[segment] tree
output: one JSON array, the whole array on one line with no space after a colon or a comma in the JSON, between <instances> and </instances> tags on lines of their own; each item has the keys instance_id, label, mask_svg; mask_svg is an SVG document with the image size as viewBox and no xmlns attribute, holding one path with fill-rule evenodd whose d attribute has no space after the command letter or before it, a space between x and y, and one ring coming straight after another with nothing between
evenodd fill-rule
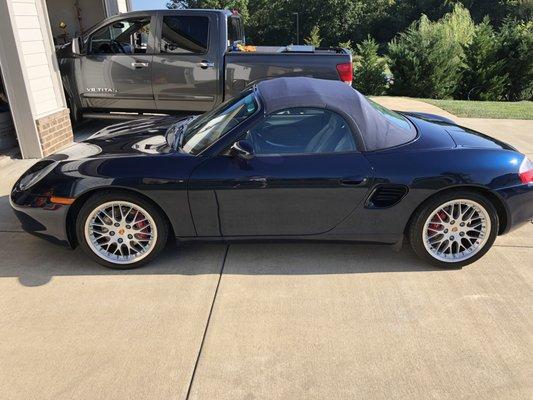
<instances>
[{"instance_id":1,"label":"tree","mask_svg":"<svg viewBox=\"0 0 533 400\"><path fill-rule=\"evenodd\" d=\"M451 13L446 14L440 21L432 22L424 15L416 22L412 24L406 32L399 35L388 44L390 68L394 78L394 84L391 88L391 93L417 97L446 98L451 97L457 91L460 81L464 63L464 49L472 40L474 29L474 25L469 13L462 5L456 5Z\"/></svg>"},{"instance_id":2,"label":"tree","mask_svg":"<svg viewBox=\"0 0 533 400\"><path fill-rule=\"evenodd\" d=\"M476 26L472 42L465 48L465 63L463 70L461 83L456 97L474 100L491 100L496 101L504 98L509 79L509 75L505 71L505 60L499 59L497 54L500 50L500 42L497 34L490 24L488 17L486 17L481 24Z\"/></svg>"},{"instance_id":3,"label":"tree","mask_svg":"<svg viewBox=\"0 0 533 400\"><path fill-rule=\"evenodd\" d=\"M530 0L448 0L444 1L450 5L459 3L470 10L474 21L481 23L486 16L488 16L496 28L502 25L508 17L525 21L531 20L533 17L533 2Z\"/></svg>"},{"instance_id":4,"label":"tree","mask_svg":"<svg viewBox=\"0 0 533 400\"><path fill-rule=\"evenodd\" d=\"M167 8L174 9L196 8L203 9L221 9L236 10L242 15L244 20L247 20L249 15L248 10L248 0L171 0L166 4Z\"/></svg>"},{"instance_id":5,"label":"tree","mask_svg":"<svg viewBox=\"0 0 533 400\"><path fill-rule=\"evenodd\" d=\"M320 34L320 30L318 26L317 25L312 28L310 33L308 37L304 40L305 44L314 46L315 47L320 47L322 39L321 40Z\"/></svg>"},{"instance_id":6,"label":"tree","mask_svg":"<svg viewBox=\"0 0 533 400\"><path fill-rule=\"evenodd\" d=\"M533 97L533 21L522 22L512 19L507 19L501 27L498 37L499 45L496 57L499 60L503 60L505 64L504 70L508 75L508 80L506 84L506 99L511 101L522 100L531 100Z\"/></svg>"},{"instance_id":7,"label":"tree","mask_svg":"<svg viewBox=\"0 0 533 400\"><path fill-rule=\"evenodd\" d=\"M372 37L368 36L366 40L356 45L356 54L354 57L354 84L356 89L367 95L381 95L385 92L387 84L385 72L386 66L385 58L379 57L378 53L379 45Z\"/></svg>"}]
</instances>

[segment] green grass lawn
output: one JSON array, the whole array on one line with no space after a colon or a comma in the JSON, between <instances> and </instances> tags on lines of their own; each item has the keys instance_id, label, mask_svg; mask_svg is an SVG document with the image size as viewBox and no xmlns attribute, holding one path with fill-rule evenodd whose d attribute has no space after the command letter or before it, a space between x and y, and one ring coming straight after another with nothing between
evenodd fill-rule
<instances>
[{"instance_id":1,"label":"green grass lawn","mask_svg":"<svg viewBox=\"0 0 533 400\"><path fill-rule=\"evenodd\" d=\"M459 117L472 118L514 119L533 120L533 101L509 102L475 101L457 100L446 100L418 99L421 101L434 105L447 111Z\"/></svg>"}]
</instances>

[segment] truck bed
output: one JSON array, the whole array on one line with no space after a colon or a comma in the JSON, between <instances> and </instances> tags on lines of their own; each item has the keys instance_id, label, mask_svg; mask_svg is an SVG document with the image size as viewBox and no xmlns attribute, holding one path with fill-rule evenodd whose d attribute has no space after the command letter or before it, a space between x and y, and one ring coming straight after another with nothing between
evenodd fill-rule
<instances>
[{"instance_id":1,"label":"truck bed","mask_svg":"<svg viewBox=\"0 0 533 400\"><path fill-rule=\"evenodd\" d=\"M279 76L303 76L327 79L338 80L339 76L335 66L337 65L351 62L351 54L343 48L318 48L311 51L287 51L288 46L257 46L255 52L230 51L225 54L225 68L224 85L225 99L233 97L255 82L267 78L273 78Z\"/></svg>"}]
</instances>

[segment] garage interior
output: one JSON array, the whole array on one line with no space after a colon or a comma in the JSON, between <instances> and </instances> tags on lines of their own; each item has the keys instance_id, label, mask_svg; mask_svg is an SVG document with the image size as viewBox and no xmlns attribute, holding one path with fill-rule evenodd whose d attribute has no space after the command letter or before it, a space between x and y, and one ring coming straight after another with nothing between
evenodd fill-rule
<instances>
[{"instance_id":1,"label":"garage interior","mask_svg":"<svg viewBox=\"0 0 533 400\"><path fill-rule=\"evenodd\" d=\"M7 154L11 156L20 152L23 158L39 158L47 155L72 141L72 133L65 100L55 57L55 49L67 43L73 38L81 35L104 18L133 10L131 0L5 0L0 5L0 31L3 43L0 43L0 154ZM57 125L61 138L53 137L52 129ZM28 119L29 113L34 118Z\"/></svg>"}]
</instances>

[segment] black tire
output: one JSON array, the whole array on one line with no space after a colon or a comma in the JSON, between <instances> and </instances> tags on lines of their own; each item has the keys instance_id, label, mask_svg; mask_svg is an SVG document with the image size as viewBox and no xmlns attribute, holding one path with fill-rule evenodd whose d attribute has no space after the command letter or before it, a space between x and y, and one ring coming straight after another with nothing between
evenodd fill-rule
<instances>
[{"instance_id":1,"label":"black tire","mask_svg":"<svg viewBox=\"0 0 533 400\"><path fill-rule=\"evenodd\" d=\"M65 93L68 109L69 107L71 123L73 127L77 126L82 122L83 118L82 113L80 108L75 101L73 101L71 97L67 94Z\"/></svg>"},{"instance_id":2,"label":"black tire","mask_svg":"<svg viewBox=\"0 0 533 400\"><path fill-rule=\"evenodd\" d=\"M499 229L499 221L497 212L493 204L484 196L476 192L465 190L456 190L438 195L428 201L414 214L410 224L408 234L410 243L417 256L434 266L447 269L459 269L476 261L485 255L493 244L497 236ZM423 234L425 223L432 213L440 206L446 203L458 199L464 199L474 201L483 207L486 211L490 219L491 226L487 241L477 252L469 258L461 261L442 261L436 258L428 251L424 245Z\"/></svg>"},{"instance_id":3,"label":"black tire","mask_svg":"<svg viewBox=\"0 0 533 400\"><path fill-rule=\"evenodd\" d=\"M87 199L80 210L76 222L76 232L78 241L83 250L96 262L108 268L126 270L140 267L152 261L161 251L165 246L169 234L168 224L166 219L157 208L140 196L131 193L118 191L107 191L103 192L99 192ZM139 206L149 214L155 223L157 230L157 238L148 255L141 259L127 264L120 264L109 261L101 257L92 249L87 241L85 233L85 223L93 211L98 207L108 202L113 201L125 201Z\"/></svg>"}]
</instances>

